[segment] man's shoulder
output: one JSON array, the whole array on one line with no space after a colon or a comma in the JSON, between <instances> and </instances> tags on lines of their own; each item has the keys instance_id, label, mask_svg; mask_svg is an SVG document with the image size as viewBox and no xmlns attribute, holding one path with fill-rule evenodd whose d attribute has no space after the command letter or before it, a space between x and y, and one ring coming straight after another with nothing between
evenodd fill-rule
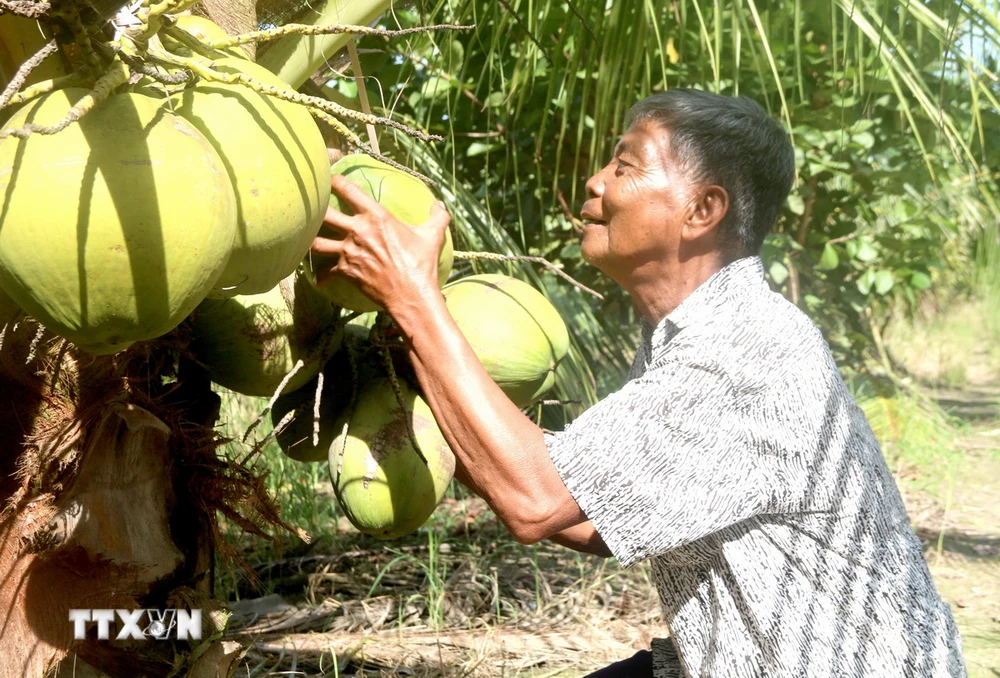
<instances>
[{"instance_id":1,"label":"man's shoulder","mask_svg":"<svg viewBox=\"0 0 1000 678\"><path fill-rule=\"evenodd\" d=\"M765 371L791 367L791 363L813 370L834 367L828 344L817 326L804 312L781 295L763 285L733 296L725 305L721 306L717 315L698 325L687 328L676 337L675 344L668 353L675 359L711 362L730 372Z\"/></svg>"}]
</instances>

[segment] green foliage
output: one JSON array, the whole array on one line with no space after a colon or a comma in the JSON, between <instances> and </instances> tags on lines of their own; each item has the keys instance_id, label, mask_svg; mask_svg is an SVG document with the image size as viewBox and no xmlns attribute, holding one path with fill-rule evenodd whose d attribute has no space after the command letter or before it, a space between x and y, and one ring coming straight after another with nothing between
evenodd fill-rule
<instances>
[{"instance_id":1,"label":"green foliage","mask_svg":"<svg viewBox=\"0 0 1000 678\"><path fill-rule=\"evenodd\" d=\"M959 3L945 0L898 5L887 0L758 3L753 0L685 0L675 3L591 0L495 3L478 0L439 0L382 18L384 24L475 23L476 31L419 36L362 56L363 71L378 77L368 90L396 115L446 137L443 146L418 148L406 138L382 138L383 148L397 143L417 167L439 182L454 212L460 247L541 255L560 262L567 272L606 295L599 304L544 277L545 286L574 328L574 347L560 395L588 402L621 383L634 345L635 314L623 292L583 262L569 213L579 213L585 179L607 160L629 106L652 92L682 86L753 97L787 125L797 152L799 178L785 211L763 251L772 284L812 316L823 329L841 365L849 372L868 369L880 351L879 326L887 308L898 300L912 307L930 287L970 285L985 226L1000 219L996 173L1000 152L997 73L1000 37L996 0ZM330 72L327 88L349 96L352 84ZM535 271L520 274L542 283Z\"/></svg>"}]
</instances>

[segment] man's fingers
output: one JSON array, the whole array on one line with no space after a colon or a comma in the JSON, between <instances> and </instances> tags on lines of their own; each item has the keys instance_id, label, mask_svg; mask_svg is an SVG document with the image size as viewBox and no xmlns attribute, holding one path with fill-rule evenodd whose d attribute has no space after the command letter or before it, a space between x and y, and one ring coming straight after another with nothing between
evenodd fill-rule
<instances>
[{"instance_id":1,"label":"man's fingers","mask_svg":"<svg viewBox=\"0 0 1000 678\"><path fill-rule=\"evenodd\" d=\"M353 228L352 217L332 207L328 207L324 217L324 225L334 232L344 234L351 232Z\"/></svg>"},{"instance_id":2,"label":"man's fingers","mask_svg":"<svg viewBox=\"0 0 1000 678\"><path fill-rule=\"evenodd\" d=\"M376 214L382 211L383 207L358 186L342 175L333 175L331 179L331 188L336 195L345 203L357 213L371 212Z\"/></svg>"},{"instance_id":3,"label":"man's fingers","mask_svg":"<svg viewBox=\"0 0 1000 678\"><path fill-rule=\"evenodd\" d=\"M442 201L435 201L431 209L430 215L424 225L431 226L438 229L442 228L450 223L450 214Z\"/></svg>"},{"instance_id":4,"label":"man's fingers","mask_svg":"<svg viewBox=\"0 0 1000 678\"><path fill-rule=\"evenodd\" d=\"M316 275L316 286L321 287L332 278L333 278L336 273L336 265L335 265L319 270Z\"/></svg>"},{"instance_id":5,"label":"man's fingers","mask_svg":"<svg viewBox=\"0 0 1000 678\"><path fill-rule=\"evenodd\" d=\"M436 201L432 207L430 215L420 228L430 228L438 239L439 246L443 241L450 221L450 215L442 201Z\"/></svg>"},{"instance_id":6,"label":"man's fingers","mask_svg":"<svg viewBox=\"0 0 1000 678\"><path fill-rule=\"evenodd\" d=\"M310 249L313 253L331 256L338 256L342 253L344 246L344 241L342 240L320 237L314 239Z\"/></svg>"}]
</instances>

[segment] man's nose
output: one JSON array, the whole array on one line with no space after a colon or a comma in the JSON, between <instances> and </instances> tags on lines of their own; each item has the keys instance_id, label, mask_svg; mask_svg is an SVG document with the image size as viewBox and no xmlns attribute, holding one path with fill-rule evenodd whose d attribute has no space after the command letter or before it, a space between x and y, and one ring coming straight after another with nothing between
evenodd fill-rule
<instances>
[{"instance_id":1,"label":"man's nose","mask_svg":"<svg viewBox=\"0 0 1000 678\"><path fill-rule=\"evenodd\" d=\"M585 185L585 189L588 196L592 198L597 198L602 196L604 191L605 183L603 176L604 172L603 168L587 180Z\"/></svg>"}]
</instances>

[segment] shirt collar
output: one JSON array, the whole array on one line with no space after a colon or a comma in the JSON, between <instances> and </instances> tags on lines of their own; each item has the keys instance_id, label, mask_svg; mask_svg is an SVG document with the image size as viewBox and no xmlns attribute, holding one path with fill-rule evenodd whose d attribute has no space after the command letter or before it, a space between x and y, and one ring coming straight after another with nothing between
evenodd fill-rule
<instances>
[{"instance_id":1,"label":"shirt collar","mask_svg":"<svg viewBox=\"0 0 1000 678\"><path fill-rule=\"evenodd\" d=\"M750 256L733 261L714 274L697 288L654 328L643 318L642 323L642 333L643 341L652 345L666 344L685 327L702 324L716 316L720 310L734 295L745 292L756 284L764 284L764 271L762 262L759 256Z\"/></svg>"}]
</instances>

